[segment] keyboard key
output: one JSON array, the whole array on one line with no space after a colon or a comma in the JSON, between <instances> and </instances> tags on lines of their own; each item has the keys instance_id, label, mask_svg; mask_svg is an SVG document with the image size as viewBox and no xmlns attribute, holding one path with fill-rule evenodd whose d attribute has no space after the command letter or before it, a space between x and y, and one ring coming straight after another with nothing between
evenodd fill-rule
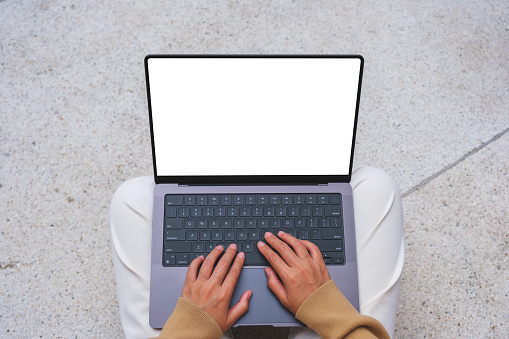
<instances>
[{"instance_id":1,"label":"keyboard key","mask_svg":"<svg viewBox=\"0 0 509 339\"><path fill-rule=\"evenodd\" d=\"M188 206L192 206L196 204L196 196L190 196L188 195L184 197L184 205Z\"/></svg>"},{"instance_id":2,"label":"keyboard key","mask_svg":"<svg viewBox=\"0 0 509 339\"><path fill-rule=\"evenodd\" d=\"M252 242L245 242L243 243L242 244L242 251L246 253L250 253L254 251L253 246L254 246Z\"/></svg>"},{"instance_id":3,"label":"keyboard key","mask_svg":"<svg viewBox=\"0 0 509 339\"><path fill-rule=\"evenodd\" d=\"M220 223L219 219L210 219L209 222L209 228L212 229L218 229L220 224Z\"/></svg>"},{"instance_id":4,"label":"keyboard key","mask_svg":"<svg viewBox=\"0 0 509 339\"><path fill-rule=\"evenodd\" d=\"M245 219L241 219L240 218L236 219L233 219L233 224L234 228L238 228L237 229L241 228L245 228Z\"/></svg>"},{"instance_id":5,"label":"keyboard key","mask_svg":"<svg viewBox=\"0 0 509 339\"><path fill-rule=\"evenodd\" d=\"M199 231L199 240L204 241L212 240L211 239L211 231L206 230L203 230Z\"/></svg>"},{"instance_id":6,"label":"keyboard key","mask_svg":"<svg viewBox=\"0 0 509 339\"><path fill-rule=\"evenodd\" d=\"M282 206L279 206L275 208L275 212L276 216L281 217L286 217L286 207Z\"/></svg>"},{"instance_id":7,"label":"keyboard key","mask_svg":"<svg viewBox=\"0 0 509 339\"><path fill-rule=\"evenodd\" d=\"M239 216L243 217L247 217L251 216L251 208L249 207L244 206L239 208Z\"/></svg>"},{"instance_id":8,"label":"keyboard key","mask_svg":"<svg viewBox=\"0 0 509 339\"><path fill-rule=\"evenodd\" d=\"M263 207L263 216L270 217L274 216L274 207L270 207L266 206L267 207Z\"/></svg>"},{"instance_id":9,"label":"keyboard key","mask_svg":"<svg viewBox=\"0 0 509 339\"><path fill-rule=\"evenodd\" d=\"M228 229L232 228L232 219L228 218L222 218L224 219L220 219L220 227L223 229Z\"/></svg>"},{"instance_id":10,"label":"keyboard key","mask_svg":"<svg viewBox=\"0 0 509 339\"><path fill-rule=\"evenodd\" d=\"M214 215L214 216L218 217L222 217L226 216L226 208L224 207L215 207L213 211Z\"/></svg>"},{"instance_id":11,"label":"keyboard key","mask_svg":"<svg viewBox=\"0 0 509 339\"><path fill-rule=\"evenodd\" d=\"M184 228L189 229L194 229L196 226L196 219L186 219L184 222Z\"/></svg>"},{"instance_id":12,"label":"keyboard key","mask_svg":"<svg viewBox=\"0 0 509 339\"><path fill-rule=\"evenodd\" d=\"M166 195L166 205L169 206L182 206L184 202L184 197L181 195Z\"/></svg>"},{"instance_id":13,"label":"keyboard key","mask_svg":"<svg viewBox=\"0 0 509 339\"><path fill-rule=\"evenodd\" d=\"M187 239L189 241L194 241L198 240L198 231L196 230L190 230L186 231Z\"/></svg>"},{"instance_id":14,"label":"keyboard key","mask_svg":"<svg viewBox=\"0 0 509 339\"><path fill-rule=\"evenodd\" d=\"M305 228L306 226L306 218L295 218L294 225L295 228Z\"/></svg>"},{"instance_id":15,"label":"keyboard key","mask_svg":"<svg viewBox=\"0 0 509 339\"><path fill-rule=\"evenodd\" d=\"M281 202L281 196L279 195L270 195L269 197L269 201L271 205L279 205Z\"/></svg>"},{"instance_id":16,"label":"keyboard key","mask_svg":"<svg viewBox=\"0 0 509 339\"><path fill-rule=\"evenodd\" d=\"M257 201L257 199L256 195L246 195L245 198L245 204L248 205L256 205Z\"/></svg>"},{"instance_id":17,"label":"keyboard key","mask_svg":"<svg viewBox=\"0 0 509 339\"><path fill-rule=\"evenodd\" d=\"M290 205L293 204L293 196L291 195L282 195L282 204L286 205Z\"/></svg>"},{"instance_id":18,"label":"keyboard key","mask_svg":"<svg viewBox=\"0 0 509 339\"><path fill-rule=\"evenodd\" d=\"M261 219L257 219L257 228L262 229L267 229L269 225L268 223L268 219L264 218L259 218Z\"/></svg>"},{"instance_id":19,"label":"keyboard key","mask_svg":"<svg viewBox=\"0 0 509 339\"><path fill-rule=\"evenodd\" d=\"M247 240L247 230L237 230L236 233L236 240L242 241L243 240Z\"/></svg>"},{"instance_id":20,"label":"keyboard key","mask_svg":"<svg viewBox=\"0 0 509 339\"><path fill-rule=\"evenodd\" d=\"M228 241L232 241L235 240L235 231L231 230L225 230L224 233L224 240Z\"/></svg>"},{"instance_id":21,"label":"keyboard key","mask_svg":"<svg viewBox=\"0 0 509 339\"><path fill-rule=\"evenodd\" d=\"M227 216L231 217L235 217L239 216L239 212L238 207L228 207L227 210Z\"/></svg>"},{"instance_id":22,"label":"keyboard key","mask_svg":"<svg viewBox=\"0 0 509 339\"><path fill-rule=\"evenodd\" d=\"M176 263L176 254L165 254L164 257L164 265L175 265Z\"/></svg>"},{"instance_id":23,"label":"keyboard key","mask_svg":"<svg viewBox=\"0 0 509 339\"><path fill-rule=\"evenodd\" d=\"M268 195L258 195L258 205L266 205L270 202L269 201Z\"/></svg>"},{"instance_id":24,"label":"keyboard key","mask_svg":"<svg viewBox=\"0 0 509 339\"><path fill-rule=\"evenodd\" d=\"M318 204L327 204L329 203L329 199L328 195L324 195L326 194L322 195L318 195Z\"/></svg>"},{"instance_id":25,"label":"keyboard key","mask_svg":"<svg viewBox=\"0 0 509 339\"><path fill-rule=\"evenodd\" d=\"M171 207L167 206L166 208L165 206L165 217L168 218L173 218L177 217L177 207Z\"/></svg>"},{"instance_id":26,"label":"keyboard key","mask_svg":"<svg viewBox=\"0 0 509 339\"><path fill-rule=\"evenodd\" d=\"M190 216L195 217L200 217L201 215L202 209L199 207L191 207L190 210Z\"/></svg>"},{"instance_id":27,"label":"keyboard key","mask_svg":"<svg viewBox=\"0 0 509 339\"><path fill-rule=\"evenodd\" d=\"M175 242L165 241L164 244L164 249L165 253L170 253L177 252L182 253L191 252L191 243L189 242Z\"/></svg>"},{"instance_id":28,"label":"keyboard key","mask_svg":"<svg viewBox=\"0 0 509 339\"><path fill-rule=\"evenodd\" d=\"M294 202L292 202L296 205L301 205L305 204L305 196L303 195L294 195Z\"/></svg>"},{"instance_id":29,"label":"keyboard key","mask_svg":"<svg viewBox=\"0 0 509 339\"><path fill-rule=\"evenodd\" d=\"M212 195L208 196L208 204L212 206L216 206L220 205L220 199L218 195Z\"/></svg>"},{"instance_id":30,"label":"keyboard key","mask_svg":"<svg viewBox=\"0 0 509 339\"><path fill-rule=\"evenodd\" d=\"M182 230L183 231L166 231L165 234L165 240L169 241L174 240L185 240L186 238L186 231Z\"/></svg>"},{"instance_id":31,"label":"keyboard key","mask_svg":"<svg viewBox=\"0 0 509 339\"><path fill-rule=\"evenodd\" d=\"M182 219L166 218L165 221L165 228L168 229L182 229L183 227Z\"/></svg>"},{"instance_id":32,"label":"keyboard key","mask_svg":"<svg viewBox=\"0 0 509 339\"><path fill-rule=\"evenodd\" d=\"M319 229L312 229L314 230L310 230L310 239L312 240L316 240L321 239L321 230Z\"/></svg>"},{"instance_id":33,"label":"keyboard key","mask_svg":"<svg viewBox=\"0 0 509 339\"><path fill-rule=\"evenodd\" d=\"M331 194L330 196L329 203L334 205L341 204L341 195L339 194Z\"/></svg>"},{"instance_id":34,"label":"keyboard key","mask_svg":"<svg viewBox=\"0 0 509 339\"><path fill-rule=\"evenodd\" d=\"M262 254L258 252L251 252L253 253L247 252L249 253L245 253L245 260L244 265L255 266L268 266L269 264L268 262Z\"/></svg>"},{"instance_id":35,"label":"keyboard key","mask_svg":"<svg viewBox=\"0 0 509 339\"><path fill-rule=\"evenodd\" d=\"M178 217L183 218L188 218L190 215L190 208L188 207L179 207L178 210Z\"/></svg>"},{"instance_id":36,"label":"keyboard key","mask_svg":"<svg viewBox=\"0 0 509 339\"><path fill-rule=\"evenodd\" d=\"M330 226L333 227L342 227L342 219L338 217L332 217L331 219L330 217L330 222L331 222Z\"/></svg>"},{"instance_id":37,"label":"keyboard key","mask_svg":"<svg viewBox=\"0 0 509 339\"><path fill-rule=\"evenodd\" d=\"M206 206L208 201L207 196L201 195L199 196L197 196L196 201L197 205L202 206Z\"/></svg>"},{"instance_id":38,"label":"keyboard key","mask_svg":"<svg viewBox=\"0 0 509 339\"><path fill-rule=\"evenodd\" d=\"M328 218L318 218L318 227L324 228L326 227L330 227L330 219Z\"/></svg>"},{"instance_id":39,"label":"keyboard key","mask_svg":"<svg viewBox=\"0 0 509 339\"><path fill-rule=\"evenodd\" d=\"M232 196L230 195L222 195L221 198L221 205L225 206L229 206L232 205Z\"/></svg>"},{"instance_id":40,"label":"keyboard key","mask_svg":"<svg viewBox=\"0 0 509 339\"><path fill-rule=\"evenodd\" d=\"M257 217L262 216L263 216L263 208L258 206L255 206L251 208L251 216Z\"/></svg>"},{"instance_id":41,"label":"keyboard key","mask_svg":"<svg viewBox=\"0 0 509 339\"><path fill-rule=\"evenodd\" d=\"M331 205L329 206L325 206L324 209L324 216L341 216L341 206L339 205Z\"/></svg>"},{"instance_id":42,"label":"keyboard key","mask_svg":"<svg viewBox=\"0 0 509 339\"><path fill-rule=\"evenodd\" d=\"M299 209L299 215L302 217L310 217L311 215L311 207L307 206L300 206Z\"/></svg>"},{"instance_id":43,"label":"keyboard key","mask_svg":"<svg viewBox=\"0 0 509 339\"><path fill-rule=\"evenodd\" d=\"M307 194L306 197L306 204L310 205L314 205L317 204L317 195L315 194Z\"/></svg>"},{"instance_id":44,"label":"keyboard key","mask_svg":"<svg viewBox=\"0 0 509 339\"><path fill-rule=\"evenodd\" d=\"M322 232L322 239L331 240L333 239L340 240L343 238L341 229L337 228L332 228L334 229L324 229Z\"/></svg>"},{"instance_id":45,"label":"keyboard key","mask_svg":"<svg viewBox=\"0 0 509 339\"><path fill-rule=\"evenodd\" d=\"M196 227L199 229L206 229L208 226L208 219L198 219L197 222Z\"/></svg>"},{"instance_id":46,"label":"keyboard key","mask_svg":"<svg viewBox=\"0 0 509 339\"><path fill-rule=\"evenodd\" d=\"M340 252L343 251L343 243L342 241L332 240L320 240L319 242L318 240L318 245L319 249L323 252L338 251Z\"/></svg>"},{"instance_id":47,"label":"keyboard key","mask_svg":"<svg viewBox=\"0 0 509 339\"><path fill-rule=\"evenodd\" d=\"M202 242L193 242L192 244L192 248L194 253L204 253L204 248L205 250L204 243Z\"/></svg>"},{"instance_id":48,"label":"keyboard key","mask_svg":"<svg viewBox=\"0 0 509 339\"><path fill-rule=\"evenodd\" d=\"M216 241L224 240L223 239L223 235L222 231L218 230L216 231L211 231L211 240Z\"/></svg>"},{"instance_id":49,"label":"keyboard key","mask_svg":"<svg viewBox=\"0 0 509 339\"><path fill-rule=\"evenodd\" d=\"M312 215L315 216L322 216L323 214L323 208L320 206L315 206L317 207L312 207Z\"/></svg>"},{"instance_id":50,"label":"keyboard key","mask_svg":"<svg viewBox=\"0 0 509 339\"><path fill-rule=\"evenodd\" d=\"M248 231L248 240L260 240L260 234L258 230L252 230Z\"/></svg>"},{"instance_id":51,"label":"keyboard key","mask_svg":"<svg viewBox=\"0 0 509 339\"><path fill-rule=\"evenodd\" d=\"M298 207L294 206L289 206L291 207L287 207L287 215L293 217L297 217L299 215L298 211Z\"/></svg>"},{"instance_id":52,"label":"keyboard key","mask_svg":"<svg viewBox=\"0 0 509 339\"><path fill-rule=\"evenodd\" d=\"M244 205L244 196L242 195L234 195L233 200L233 204L239 206Z\"/></svg>"},{"instance_id":53,"label":"keyboard key","mask_svg":"<svg viewBox=\"0 0 509 339\"><path fill-rule=\"evenodd\" d=\"M177 265L188 265L189 263L189 255L187 254L178 254L177 257Z\"/></svg>"},{"instance_id":54,"label":"keyboard key","mask_svg":"<svg viewBox=\"0 0 509 339\"><path fill-rule=\"evenodd\" d=\"M246 229L253 229L257 227L257 224L256 219L252 218L249 218L245 220L245 225Z\"/></svg>"}]
</instances>

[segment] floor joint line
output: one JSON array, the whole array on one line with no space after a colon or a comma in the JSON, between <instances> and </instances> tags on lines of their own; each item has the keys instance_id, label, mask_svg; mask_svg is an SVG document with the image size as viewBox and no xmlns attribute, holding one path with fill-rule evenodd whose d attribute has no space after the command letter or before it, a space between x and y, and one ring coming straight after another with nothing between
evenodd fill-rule
<instances>
[{"instance_id":1,"label":"floor joint line","mask_svg":"<svg viewBox=\"0 0 509 339\"><path fill-rule=\"evenodd\" d=\"M499 139L503 136L509 132L509 128L507 128L501 132L482 144L476 148L470 151L454 162L445 167L441 170L432 175L402 194L402 198L404 198L418 189L422 187L433 180L462 162L471 156L495 141Z\"/></svg>"}]
</instances>

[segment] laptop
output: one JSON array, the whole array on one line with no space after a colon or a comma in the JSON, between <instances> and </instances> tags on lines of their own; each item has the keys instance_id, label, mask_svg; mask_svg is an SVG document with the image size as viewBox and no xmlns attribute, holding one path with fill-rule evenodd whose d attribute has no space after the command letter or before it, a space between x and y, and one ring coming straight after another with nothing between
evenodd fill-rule
<instances>
[{"instance_id":1,"label":"laptop","mask_svg":"<svg viewBox=\"0 0 509 339\"><path fill-rule=\"evenodd\" d=\"M282 306L268 287L264 267L268 264L257 250L256 244L268 230L276 234L280 230L315 243L320 247L332 279L357 310L359 305L356 248L352 191L350 184L364 59L358 55L147 55L145 65L155 184L153 216L149 321L152 328L162 328L172 312L181 294L189 263L200 254L206 255L217 245L235 243L246 255L246 261L230 304L236 304L243 292L249 289L253 291L248 311L234 326L269 325L274 326L303 326L289 311Z\"/></svg>"}]
</instances>

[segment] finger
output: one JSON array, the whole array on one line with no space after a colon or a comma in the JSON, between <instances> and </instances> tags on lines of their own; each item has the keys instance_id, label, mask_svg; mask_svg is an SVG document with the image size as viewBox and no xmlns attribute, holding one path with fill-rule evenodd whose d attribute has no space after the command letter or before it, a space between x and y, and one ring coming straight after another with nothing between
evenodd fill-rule
<instances>
[{"instance_id":1,"label":"finger","mask_svg":"<svg viewBox=\"0 0 509 339\"><path fill-rule=\"evenodd\" d=\"M223 284L222 286L229 291L230 294L233 294L233 290L234 290L241 272L245 259L245 255L243 252L239 252L235 260L228 273L224 279Z\"/></svg>"},{"instance_id":2,"label":"finger","mask_svg":"<svg viewBox=\"0 0 509 339\"><path fill-rule=\"evenodd\" d=\"M198 270L200 266L204 259L204 258L201 254L200 256L194 259L191 263L189 267L186 275L185 282L182 295L186 293L188 288L190 288L190 285L196 281L197 277Z\"/></svg>"},{"instance_id":3,"label":"finger","mask_svg":"<svg viewBox=\"0 0 509 339\"><path fill-rule=\"evenodd\" d=\"M219 261L214 270L212 273L211 278L217 279L221 282L224 282L223 281L232 261L235 256L237 250L237 246L235 244L231 244L227 249L226 253L223 256Z\"/></svg>"},{"instance_id":4,"label":"finger","mask_svg":"<svg viewBox=\"0 0 509 339\"><path fill-rule=\"evenodd\" d=\"M264 243L260 241L259 241L257 245L258 248L260 252L266 258L269 263L280 276L283 275L284 271L288 269L289 269L289 267L285 261L281 258L279 254L275 252L268 246ZM273 239L274 238L276 237L272 235Z\"/></svg>"},{"instance_id":5,"label":"finger","mask_svg":"<svg viewBox=\"0 0 509 339\"><path fill-rule=\"evenodd\" d=\"M281 231L279 232L278 233L278 237L291 246L299 258L304 259L310 256L307 248L304 246L300 240L290 234Z\"/></svg>"},{"instance_id":6,"label":"finger","mask_svg":"<svg viewBox=\"0 0 509 339\"><path fill-rule=\"evenodd\" d=\"M271 290L276 296L283 306L289 305L288 304L288 302L286 290L284 286L278 278L276 274L272 268L266 266L265 271L267 278L268 285Z\"/></svg>"},{"instance_id":7,"label":"finger","mask_svg":"<svg viewBox=\"0 0 509 339\"><path fill-rule=\"evenodd\" d=\"M316 245L306 240L301 240L302 244L307 250L311 256L312 259L318 262L323 262L323 257L320 250L319 249Z\"/></svg>"},{"instance_id":8,"label":"finger","mask_svg":"<svg viewBox=\"0 0 509 339\"><path fill-rule=\"evenodd\" d=\"M284 260L290 267L296 265L299 259L291 247L285 242L279 239L270 232L265 232L265 239ZM277 270L275 271L279 274Z\"/></svg>"},{"instance_id":9,"label":"finger","mask_svg":"<svg viewBox=\"0 0 509 339\"><path fill-rule=\"evenodd\" d=\"M240 317L246 313L249 307L249 303L252 295L252 292L253 291L249 290L244 292L240 299L238 303L237 303L229 309L227 319L227 327L225 330L231 327Z\"/></svg>"},{"instance_id":10,"label":"finger","mask_svg":"<svg viewBox=\"0 0 509 339\"><path fill-rule=\"evenodd\" d=\"M198 276L198 278L209 279L210 277L215 263L223 251L223 247L219 245L211 251L208 256L204 260Z\"/></svg>"}]
</instances>

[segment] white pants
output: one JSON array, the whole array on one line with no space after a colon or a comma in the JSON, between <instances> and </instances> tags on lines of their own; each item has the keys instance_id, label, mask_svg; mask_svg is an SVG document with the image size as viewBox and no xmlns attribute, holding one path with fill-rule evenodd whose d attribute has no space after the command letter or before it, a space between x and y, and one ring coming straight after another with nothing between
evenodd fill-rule
<instances>
[{"instance_id":1,"label":"white pants","mask_svg":"<svg viewBox=\"0 0 509 339\"><path fill-rule=\"evenodd\" d=\"M394 332L399 293L399 286L404 257L402 206L399 190L393 180L384 170L368 167L361 167L353 171L352 180L358 261L360 312L375 318L382 323L391 336ZM149 309L152 215L154 182L152 177L139 177L127 181L120 186L113 197L110 210L113 257L121 321L126 338L144 338L159 335L160 331L149 327ZM315 332L305 327L291 329L290 338L319 338ZM231 330L224 335L231 338Z\"/></svg>"}]
</instances>

